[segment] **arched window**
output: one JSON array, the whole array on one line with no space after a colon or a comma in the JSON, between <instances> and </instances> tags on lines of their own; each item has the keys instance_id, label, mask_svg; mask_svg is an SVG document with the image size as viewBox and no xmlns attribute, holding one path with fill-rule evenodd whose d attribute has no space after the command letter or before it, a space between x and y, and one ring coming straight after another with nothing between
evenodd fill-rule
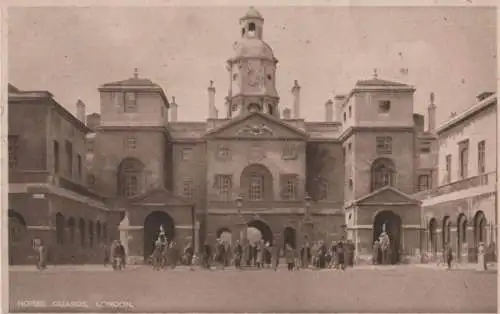
<instances>
[{"instance_id":1,"label":"arched window","mask_svg":"<svg viewBox=\"0 0 500 314\"><path fill-rule=\"evenodd\" d=\"M255 103L252 103L248 105L248 112L250 113L257 112L261 112L261 107L260 105Z\"/></svg>"},{"instance_id":2,"label":"arched window","mask_svg":"<svg viewBox=\"0 0 500 314\"><path fill-rule=\"evenodd\" d=\"M430 251L435 254L436 252L437 254L437 246L438 242L437 235L437 222L435 218L432 218L429 223L429 237Z\"/></svg>"},{"instance_id":3,"label":"arched window","mask_svg":"<svg viewBox=\"0 0 500 314\"><path fill-rule=\"evenodd\" d=\"M445 216L443 220L442 235L443 248L448 244L450 243L451 225L451 220L449 216Z\"/></svg>"},{"instance_id":4,"label":"arched window","mask_svg":"<svg viewBox=\"0 0 500 314\"><path fill-rule=\"evenodd\" d=\"M372 165L371 172L371 191L374 191L389 185L391 186L395 184L396 169L392 160L387 158L381 158L374 161Z\"/></svg>"},{"instance_id":5,"label":"arched window","mask_svg":"<svg viewBox=\"0 0 500 314\"><path fill-rule=\"evenodd\" d=\"M141 184L143 176L143 172L144 166L140 160L133 158L128 158L123 160L120 164L118 168L118 195L126 197L131 197L139 193L141 189Z\"/></svg>"},{"instance_id":6,"label":"arched window","mask_svg":"<svg viewBox=\"0 0 500 314\"><path fill-rule=\"evenodd\" d=\"M27 228L25 220L23 216L17 212L9 209L8 212L8 217L9 239L9 243L10 245L18 243L23 239Z\"/></svg>"},{"instance_id":7,"label":"arched window","mask_svg":"<svg viewBox=\"0 0 500 314\"><path fill-rule=\"evenodd\" d=\"M243 190L245 194L245 198L250 201L256 201L273 200L273 189L272 182L273 180L272 175L267 168L259 164L253 164L246 167L243 171L241 175L241 180L240 185Z\"/></svg>"}]
</instances>

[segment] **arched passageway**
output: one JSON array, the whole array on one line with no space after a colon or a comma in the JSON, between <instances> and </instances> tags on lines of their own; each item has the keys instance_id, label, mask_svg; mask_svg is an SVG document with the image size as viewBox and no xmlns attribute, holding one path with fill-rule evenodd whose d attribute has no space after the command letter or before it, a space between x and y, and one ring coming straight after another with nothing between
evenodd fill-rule
<instances>
[{"instance_id":1,"label":"arched passageway","mask_svg":"<svg viewBox=\"0 0 500 314\"><path fill-rule=\"evenodd\" d=\"M260 220L253 220L247 224L247 238L251 243L252 241L251 237L257 239L258 237L253 235L258 234L254 231L251 230L254 229L259 230L261 239L266 243L269 242L272 246L273 242L273 236L272 232L270 228L267 224Z\"/></svg>"},{"instance_id":2,"label":"arched passageway","mask_svg":"<svg viewBox=\"0 0 500 314\"><path fill-rule=\"evenodd\" d=\"M75 224L75 220L73 217L69 217L67 223L68 230L69 234L69 242L70 244L74 244L75 240L75 228L76 228Z\"/></svg>"},{"instance_id":3,"label":"arched passageway","mask_svg":"<svg viewBox=\"0 0 500 314\"><path fill-rule=\"evenodd\" d=\"M486 244L486 229L487 221L485 215L483 211L479 211L475 214L474 219L474 243L476 248L478 247L480 242L482 242Z\"/></svg>"},{"instance_id":4,"label":"arched passageway","mask_svg":"<svg viewBox=\"0 0 500 314\"><path fill-rule=\"evenodd\" d=\"M219 228L216 233L216 237L221 240L227 243L232 244L232 233L230 229L229 228L223 227L224 228Z\"/></svg>"},{"instance_id":5,"label":"arched passageway","mask_svg":"<svg viewBox=\"0 0 500 314\"><path fill-rule=\"evenodd\" d=\"M287 244L288 245L295 249L296 247L296 230L292 227L286 227L283 232L283 248L285 248Z\"/></svg>"},{"instance_id":6,"label":"arched passageway","mask_svg":"<svg viewBox=\"0 0 500 314\"><path fill-rule=\"evenodd\" d=\"M9 260L9 264L11 265L19 263L20 260L24 259L24 256L26 253L22 245L25 239L27 228L26 222L23 216L14 210L8 209L8 228L9 232L8 236L9 248L8 254Z\"/></svg>"},{"instance_id":7,"label":"arched passageway","mask_svg":"<svg viewBox=\"0 0 500 314\"><path fill-rule=\"evenodd\" d=\"M165 212L161 211L154 211L148 215L145 219L144 224L144 260L146 261L152 253L154 249L155 242L160 234L160 228L162 225L166 237L169 242L175 238L175 225L173 220L169 214Z\"/></svg>"},{"instance_id":8,"label":"arched passageway","mask_svg":"<svg viewBox=\"0 0 500 314\"><path fill-rule=\"evenodd\" d=\"M467 249L465 244L467 243L467 221L466 216L462 213L458 216L457 221L457 261L462 262L466 262L462 260L462 254L466 253Z\"/></svg>"},{"instance_id":9,"label":"arched passageway","mask_svg":"<svg viewBox=\"0 0 500 314\"><path fill-rule=\"evenodd\" d=\"M451 234L451 220L449 216L445 216L443 219L442 228L442 246L443 250L445 248L447 244L450 244Z\"/></svg>"},{"instance_id":10,"label":"arched passageway","mask_svg":"<svg viewBox=\"0 0 500 314\"><path fill-rule=\"evenodd\" d=\"M385 231L389 237L390 243L390 264L396 264L400 262L401 232L402 234L402 221L401 217L392 211L386 210L380 212L374 217L373 228L373 239L372 243L379 239L383 232Z\"/></svg>"},{"instance_id":11,"label":"arched passageway","mask_svg":"<svg viewBox=\"0 0 500 314\"><path fill-rule=\"evenodd\" d=\"M432 218L429 222L429 246L431 254L435 257L437 253L438 249L438 245L437 230L438 224L436 219Z\"/></svg>"}]
</instances>

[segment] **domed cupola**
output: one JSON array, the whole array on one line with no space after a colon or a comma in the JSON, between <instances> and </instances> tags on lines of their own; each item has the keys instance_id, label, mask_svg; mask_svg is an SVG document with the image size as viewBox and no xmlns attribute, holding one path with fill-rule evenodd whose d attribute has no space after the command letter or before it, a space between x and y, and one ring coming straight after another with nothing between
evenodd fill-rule
<instances>
[{"instance_id":1,"label":"domed cupola","mask_svg":"<svg viewBox=\"0 0 500 314\"><path fill-rule=\"evenodd\" d=\"M234 44L235 56L228 60L228 64L227 68L230 73L230 77L231 83L228 98L228 117L238 114L242 114L256 111L260 111L274 116L279 117L279 110L278 106L279 98L275 85L276 66L278 62L270 46L262 40L264 19L260 13L255 8L250 7L246 14L240 18L240 27L241 37L239 41Z\"/></svg>"}]
</instances>

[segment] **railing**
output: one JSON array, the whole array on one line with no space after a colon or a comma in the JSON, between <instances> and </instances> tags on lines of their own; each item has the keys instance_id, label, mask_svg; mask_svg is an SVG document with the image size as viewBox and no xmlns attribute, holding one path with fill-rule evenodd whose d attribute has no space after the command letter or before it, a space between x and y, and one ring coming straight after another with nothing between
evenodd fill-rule
<instances>
[{"instance_id":1,"label":"railing","mask_svg":"<svg viewBox=\"0 0 500 314\"><path fill-rule=\"evenodd\" d=\"M490 185L496 183L496 172L491 172L480 175L449 183L430 190L419 192L413 195L416 199L423 199L438 196L455 192L472 188L477 187Z\"/></svg>"},{"instance_id":2,"label":"railing","mask_svg":"<svg viewBox=\"0 0 500 314\"><path fill-rule=\"evenodd\" d=\"M43 170L37 171L39 170L29 171L19 170L13 169L9 169L9 183L42 183L46 182L49 175L49 173L47 170Z\"/></svg>"}]
</instances>

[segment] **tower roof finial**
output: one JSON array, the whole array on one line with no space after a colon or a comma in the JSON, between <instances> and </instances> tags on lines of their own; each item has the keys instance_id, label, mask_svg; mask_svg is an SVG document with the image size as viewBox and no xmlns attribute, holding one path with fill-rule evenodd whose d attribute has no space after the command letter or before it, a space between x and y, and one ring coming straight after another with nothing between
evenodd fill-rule
<instances>
[{"instance_id":1,"label":"tower roof finial","mask_svg":"<svg viewBox=\"0 0 500 314\"><path fill-rule=\"evenodd\" d=\"M136 78L137 79L139 75L138 72L138 68L134 68L134 78Z\"/></svg>"},{"instance_id":2,"label":"tower roof finial","mask_svg":"<svg viewBox=\"0 0 500 314\"><path fill-rule=\"evenodd\" d=\"M373 73L373 79L378 79L378 73L376 72L378 72L377 68L374 68Z\"/></svg>"},{"instance_id":3,"label":"tower roof finial","mask_svg":"<svg viewBox=\"0 0 500 314\"><path fill-rule=\"evenodd\" d=\"M434 102L435 96L434 92L431 92L430 95L430 105L434 105Z\"/></svg>"}]
</instances>

